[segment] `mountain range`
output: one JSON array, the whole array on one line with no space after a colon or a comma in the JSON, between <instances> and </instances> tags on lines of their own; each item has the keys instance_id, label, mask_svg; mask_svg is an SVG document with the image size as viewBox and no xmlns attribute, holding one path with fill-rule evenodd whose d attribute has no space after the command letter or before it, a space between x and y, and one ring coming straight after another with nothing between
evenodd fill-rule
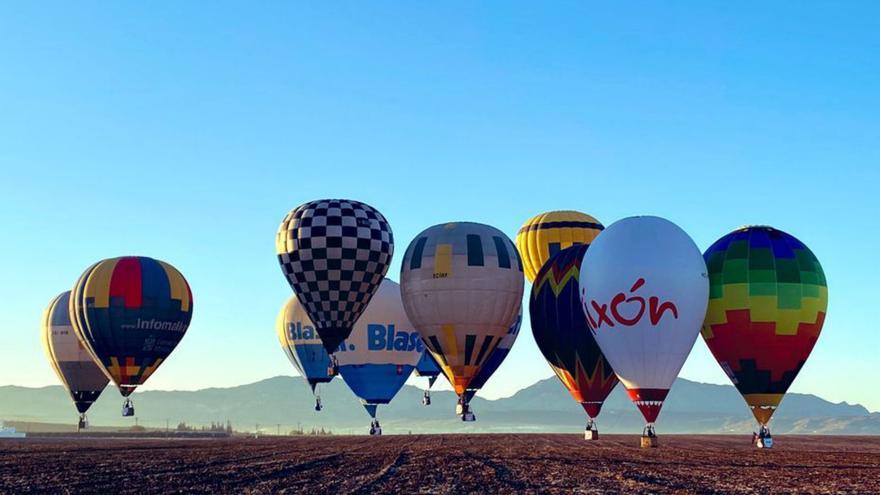
<instances>
[{"instance_id":1,"label":"mountain range","mask_svg":"<svg viewBox=\"0 0 880 495\"><path fill-rule=\"evenodd\" d=\"M308 387L300 377L280 376L249 384L227 388L211 388L194 391L147 391L133 394L139 425L149 428L175 428L181 421L193 426L230 422L237 431L287 432L296 429L323 429L338 433L365 433L369 426L369 418L357 399L340 379L321 386L320 390L324 407L320 413L313 410L314 400ZM389 405L379 407L379 417L386 433L492 432L577 432L582 430L586 419L583 411L554 376L519 391L511 397L492 400L477 397L471 402L478 419L473 423L463 423L454 414L456 396L450 391L432 391L432 406L421 404L422 389L406 385ZM671 390L657 423L657 433L750 433L756 426L741 396L732 386L705 384L678 378ZM880 434L880 413L872 413L860 405L833 403L810 394L788 394L770 424L776 433L823 434ZM59 386L35 388L3 385L0 389L0 420L75 424L77 414L65 391ZM609 433L640 433L644 421L619 384L606 402L598 419L600 430ZM132 426L136 420L120 417L121 397L110 386L88 412L93 426Z\"/></svg>"}]
</instances>

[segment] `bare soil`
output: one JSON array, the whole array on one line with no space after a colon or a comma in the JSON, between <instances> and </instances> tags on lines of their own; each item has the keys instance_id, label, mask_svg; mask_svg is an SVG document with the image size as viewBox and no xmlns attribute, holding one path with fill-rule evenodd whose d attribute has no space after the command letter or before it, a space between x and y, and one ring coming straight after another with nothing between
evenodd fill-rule
<instances>
[{"instance_id":1,"label":"bare soil","mask_svg":"<svg viewBox=\"0 0 880 495\"><path fill-rule=\"evenodd\" d=\"M773 450L753 449L747 436L661 436L658 449L640 450L638 436L604 435L599 441L588 442L576 435L503 435L423 435L371 437L284 437L209 439L164 439L50 438L0 441L0 493L108 493L112 487L113 493L403 493L457 494L462 493L738 493L880 493L880 437L778 436Z\"/></svg>"}]
</instances>

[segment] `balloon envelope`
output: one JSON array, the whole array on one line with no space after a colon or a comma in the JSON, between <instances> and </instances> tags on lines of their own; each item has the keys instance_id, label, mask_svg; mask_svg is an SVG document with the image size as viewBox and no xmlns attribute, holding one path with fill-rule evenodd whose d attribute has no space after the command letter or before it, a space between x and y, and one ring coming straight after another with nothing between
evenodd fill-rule
<instances>
[{"instance_id":1,"label":"balloon envelope","mask_svg":"<svg viewBox=\"0 0 880 495\"><path fill-rule=\"evenodd\" d=\"M193 306L191 290L183 275L170 264L147 257L121 257L100 261L85 271L72 290L71 319L77 336L95 360L114 381L124 397L130 395L138 385L142 385L170 354L183 337L191 321Z\"/></svg>"},{"instance_id":2,"label":"balloon envelope","mask_svg":"<svg viewBox=\"0 0 880 495\"><path fill-rule=\"evenodd\" d=\"M414 371L415 375L421 377L427 377L431 378L439 376L441 373L440 369L430 352L425 347L425 349Z\"/></svg>"},{"instance_id":3,"label":"balloon envelope","mask_svg":"<svg viewBox=\"0 0 880 495\"><path fill-rule=\"evenodd\" d=\"M371 416L375 417L375 404L388 404L409 377L424 352L424 346L417 332L409 321L403 308L399 284L385 278L348 338L336 353L340 375L355 394L362 400Z\"/></svg>"},{"instance_id":4,"label":"balloon envelope","mask_svg":"<svg viewBox=\"0 0 880 495\"><path fill-rule=\"evenodd\" d=\"M43 346L49 361L62 384L70 395L79 413L85 413L100 395L110 380L94 361L75 335L69 316L70 291L66 291L53 299L44 313L41 333Z\"/></svg>"},{"instance_id":5,"label":"balloon envelope","mask_svg":"<svg viewBox=\"0 0 880 495\"><path fill-rule=\"evenodd\" d=\"M483 224L461 222L436 225L420 233L409 245L401 267L401 287L406 313L457 393L462 396L496 347L506 336L520 309L523 289L522 266L516 249L511 241L499 230Z\"/></svg>"},{"instance_id":6,"label":"balloon envelope","mask_svg":"<svg viewBox=\"0 0 880 495\"><path fill-rule=\"evenodd\" d=\"M506 358L518 336L521 327L522 319L522 307L520 306L516 319L498 345L485 362L468 386L468 390L475 392L483 387L488 380L497 370Z\"/></svg>"},{"instance_id":7,"label":"balloon envelope","mask_svg":"<svg viewBox=\"0 0 880 495\"><path fill-rule=\"evenodd\" d=\"M537 215L528 220L520 229L516 237L516 245L522 259L525 274L530 282L534 282L538 272L551 256L561 250L574 245L590 244L602 230L604 226L591 216L577 211L553 211Z\"/></svg>"},{"instance_id":8,"label":"balloon envelope","mask_svg":"<svg viewBox=\"0 0 880 495\"><path fill-rule=\"evenodd\" d=\"M551 257L539 272L531 291L530 306L531 328L538 347L554 372L575 400L580 403L591 418L598 416L602 405L618 381L610 364L602 353L588 325L580 300L580 267L589 246L585 244L566 248Z\"/></svg>"},{"instance_id":9,"label":"balloon envelope","mask_svg":"<svg viewBox=\"0 0 880 495\"><path fill-rule=\"evenodd\" d=\"M298 299L295 295L291 295L280 311L276 324L277 335L283 351L295 368L306 381L314 392L317 384L330 382L333 377L327 374L330 366L330 357L324 348L315 328Z\"/></svg>"},{"instance_id":10,"label":"balloon envelope","mask_svg":"<svg viewBox=\"0 0 880 495\"><path fill-rule=\"evenodd\" d=\"M581 302L596 341L631 398L641 411L648 423L655 421L670 388L693 346L706 312L708 296L708 281L705 264L698 248L685 232L670 221L657 217L644 216L623 219L606 228L595 240L584 256L580 272Z\"/></svg>"},{"instance_id":11,"label":"balloon envelope","mask_svg":"<svg viewBox=\"0 0 880 495\"><path fill-rule=\"evenodd\" d=\"M370 206L356 201L331 199L313 201L302 205L289 212L282 221L276 236L276 251L283 273L313 322L327 351L333 353L339 345L350 333L353 326L366 307L387 271L393 252L393 234L383 215Z\"/></svg>"},{"instance_id":12,"label":"balloon envelope","mask_svg":"<svg viewBox=\"0 0 880 495\"><path fill-rule=\"evenodd\" d=\"M805 245L789 234L770 227L745 227L720 238L704 254L710 279L709 305L702 331L702 335L711 352L747 402L759 423L766 424L807 359L821 332L827 310L828 294L825 276L817 258Z\"/></svg>"}]
</instances>

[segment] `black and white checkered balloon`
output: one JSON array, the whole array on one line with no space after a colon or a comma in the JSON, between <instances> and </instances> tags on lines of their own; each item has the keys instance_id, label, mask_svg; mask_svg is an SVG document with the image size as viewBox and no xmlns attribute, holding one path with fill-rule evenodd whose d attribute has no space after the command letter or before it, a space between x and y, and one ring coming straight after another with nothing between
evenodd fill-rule
<instances>
[{"instance_id":1,"label":"black and white checkered balloon","mask_svg":"<svg viewBox=\"0 0 880 495\"><path fill-rule=\"evenodd\" d=\"M332 354L349 335L353 326L364 310L387 272L393 253L393 235L390 227L383 215L369 205L351 200L328 199L313 201L299 206L286 215L279 228L276 239L276 250L283 273L313 322L325 348Z\"/></svg>"}]
</instances>

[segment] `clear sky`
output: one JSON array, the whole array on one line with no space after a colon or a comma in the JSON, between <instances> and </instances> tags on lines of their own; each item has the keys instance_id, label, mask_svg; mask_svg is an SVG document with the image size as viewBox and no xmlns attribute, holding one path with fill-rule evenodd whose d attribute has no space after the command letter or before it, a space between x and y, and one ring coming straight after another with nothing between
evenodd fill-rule
<instances>
[{"instance_id":1,"label":"clear sky","mask_svg":"<svg viewBox=\"0 0 880 495\"><path fill-rule=\"evenodd\" d=\"M796 235L816 252L829 280L830 306L823 335L792 389L880 409L876 285L880 276L877 183L880 178L880 5L875 2L615 2L336 2L167 2L7 2L0 4L0 270L0 384L43 385L57 382L39 347L38 326L43 307L96 259L129 254L149 255L172 263L187 276L195 296L194 322L180 346L144 388L185 389L239 384L293 371L277 344L273 326L277 310L291 292L274 258L274 233L286 211L306 201L329 196L364 200L384 213L394 229L398 251L389 274L396 280L405 245L424 227L453 219L489 223L513 236L525 218L552 209L582 209L607 224L631 214L661 214L685 228L702 249L741 224L770 224ZM551 374L525 326L508 359L484 391L487 397L505 396ZM727 381L700 338L681 375L719 384Z\"/></svg>"}]
</instances>

